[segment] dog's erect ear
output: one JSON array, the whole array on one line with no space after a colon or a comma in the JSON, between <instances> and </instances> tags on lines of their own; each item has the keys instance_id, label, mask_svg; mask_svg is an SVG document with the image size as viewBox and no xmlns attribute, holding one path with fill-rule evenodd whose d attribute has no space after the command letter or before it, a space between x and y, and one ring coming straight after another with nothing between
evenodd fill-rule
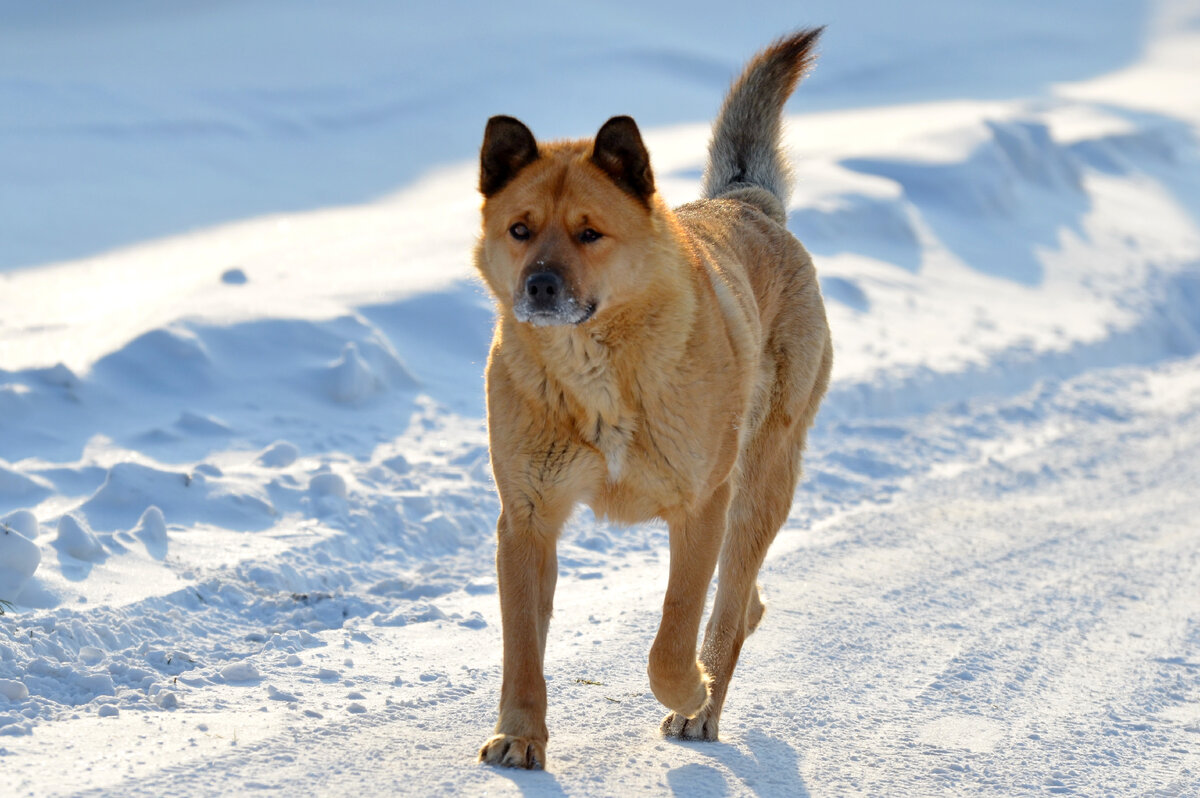
<instances>
[{"instance_id":1,"label":"dog's erect ear","mask_svg":"<svg viewBox=\"0 0 1200 798\"><path fill-rule=\"evenodd\" d=\"M537 159L539 155L536 141L531 131L519 120L506 116L494 116L487 122L481 151L480 190L484 196L489 198L496 194L516 176L519 171Z\"/></svg>"},{"instance_id":2,"label":"dog's erect ear","mask_svg":"<svg viewBox=\"0 0 1200 798\"><path fill-rule=\"evenodd\" d=\"M611 177L616 184L645 204L656 189L650 165L649 155L644 145L637 126L633 119L627 116L617 116L607 121L596 135L591 160Z\"/></svg>"}]
</instances>

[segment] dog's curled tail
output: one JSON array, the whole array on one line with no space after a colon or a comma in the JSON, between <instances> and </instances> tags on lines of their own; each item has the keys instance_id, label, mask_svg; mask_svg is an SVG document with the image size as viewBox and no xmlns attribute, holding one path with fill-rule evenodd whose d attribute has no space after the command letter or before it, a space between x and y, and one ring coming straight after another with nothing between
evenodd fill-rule
<instances>
[{"instance_id":1,"label":"dog's curled tail","mask_svg":"<svg viewBox=\"0 0 1200 798\"><path fill-rule=\"evenodd\" d=\"M733 85L714 124L703 188L704 197L714 198L736 192L782 223L790 191L790 170L780 147L781 118L783 106L802 76L814 61L813 48L824 27L800 31L779 40L756 56ZM762 191L746 191L753 188L764 189L772 196L764 196Z\"/></svg>"}]
</instances>

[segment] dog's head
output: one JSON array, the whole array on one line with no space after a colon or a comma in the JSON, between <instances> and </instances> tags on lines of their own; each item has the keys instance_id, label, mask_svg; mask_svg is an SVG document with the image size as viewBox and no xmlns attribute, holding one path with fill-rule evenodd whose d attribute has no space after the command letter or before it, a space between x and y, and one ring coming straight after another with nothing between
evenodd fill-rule
<instances>
[{"instance_id":1,"label":"dog's head","mask_svg":"<svg viewBox=\"0 0 1200 798\"><path fill-rule=\"evenodd\" d=\"M481 151L480 191L484 195L482 235L477 252L477 265L504 312L511 312L517 321L541 326L582 324L634 295L646 293L638 278L652 235L657 198L648 155L635 122L629 117L613 117L600 130L594 140L538 143L526 125L511 117L497 116L488 121Z\"/></svg>"}]
</instances>

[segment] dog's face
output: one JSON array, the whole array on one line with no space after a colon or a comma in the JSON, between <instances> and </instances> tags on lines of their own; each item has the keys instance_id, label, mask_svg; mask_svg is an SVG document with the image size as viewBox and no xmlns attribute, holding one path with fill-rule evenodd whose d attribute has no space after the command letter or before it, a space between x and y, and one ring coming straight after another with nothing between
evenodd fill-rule
<instances>
[{"instance_id":1,"label":"dog's face","mask_svg":"<svg viewBox=\"0 0 1200 798\"><path fill-rule=\"evenodd\" d=\"M578 325L646 291L644 268L648 253L646 243L652 236L655 196L648 155L632 118L618 116L604 125L595 140L538 144L526 126L511 117L493 117L488 124L481 152L480 189L484 196L482 237L477 252L477 265L504 312L510 312L517 321L538 326Z\"/></svg>"}]
</instances>

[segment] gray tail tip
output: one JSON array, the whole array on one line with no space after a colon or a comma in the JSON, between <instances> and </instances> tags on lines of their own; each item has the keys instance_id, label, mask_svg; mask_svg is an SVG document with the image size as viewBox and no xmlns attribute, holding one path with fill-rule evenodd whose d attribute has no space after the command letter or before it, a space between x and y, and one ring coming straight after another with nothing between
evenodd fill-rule
<instances>
[{"instance_id":1,"label":"gray tail tip","mask_svg":"<svg viewBox=\"0 0 1200 798\"><path fill-rule=\"evenodd\" d=\"M813 51L817 42L827 27L822 25L815 27L802 29L780 38L767 48L766 55L780 57L789 62L800 72L810 66L815 57Z\"/></svg>"},{"instance_id":2,"label":"gray tail tip","mask_svg":"<svg viewBox=\"0 0 1200 798\"><path fill-rule=\"evenodd\" d=\"M748 93L752 95L765 89L773 93L780 104L790 95L799 81L815 60L815 45L825 29L825 25L800 30L780 38L758 53L747 65L744 71L731 89L729 101Z\"/></svg>"}]
</instances>

